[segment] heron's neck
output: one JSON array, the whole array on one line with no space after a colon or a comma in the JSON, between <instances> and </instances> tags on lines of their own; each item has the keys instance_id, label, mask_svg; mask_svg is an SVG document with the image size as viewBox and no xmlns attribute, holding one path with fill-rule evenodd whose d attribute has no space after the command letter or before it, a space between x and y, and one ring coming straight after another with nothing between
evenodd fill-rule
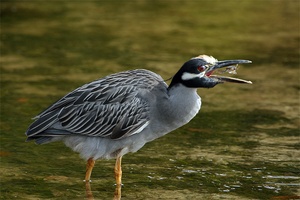
<instances>
[{"instance_id":1,"label":"heron's neck","mask_svg":"<svg viewBox=\"0 0 300 200\"><path fill-rule=\"evenodd\" d=\"M197 88L189 88L181 84L177 84L175 85L174 85L168 89L169 99L171 107L169 108L173 109L170 111L173 115L177 124L181 126L189 122L199 111L201 107L201 99L197 93Z\"/></svg>"}]
</instances>

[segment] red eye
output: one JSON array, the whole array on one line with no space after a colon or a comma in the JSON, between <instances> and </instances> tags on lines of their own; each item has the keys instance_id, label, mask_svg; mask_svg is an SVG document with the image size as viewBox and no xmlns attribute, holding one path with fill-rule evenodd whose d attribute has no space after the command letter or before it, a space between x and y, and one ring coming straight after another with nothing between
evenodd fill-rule
<instances>
[{"instance_id":1,"label":"red eye","mask_svg":"<svg viewBox=\"0 0 300 200\"><path fill-rule=\"evenodd\" d=\"M199 72L203 72L206 68L205 66L198 66L197 68Z\"/></svg>"}]
</instances>

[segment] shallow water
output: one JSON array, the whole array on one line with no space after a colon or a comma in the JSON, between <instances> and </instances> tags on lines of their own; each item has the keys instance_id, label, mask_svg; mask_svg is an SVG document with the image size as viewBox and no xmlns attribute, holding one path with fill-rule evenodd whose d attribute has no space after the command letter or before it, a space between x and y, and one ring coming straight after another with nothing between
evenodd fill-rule
<instances>
[{"instance_id":1,"label":"shallow water","mask_svg":"<svg viewBox=\"0 0 300 200\"><path fill-rule=\"evenodd\" d=\"M1 166L1 199L84 199L86 195L83 181L85 170L85 162L60 142L39 146L32 143L26 143L24 133L35 115L66 93L85 83L111 73L134 68L147 68L160 74L166 79L172 76L186 59L201 54L212 55L220 60L241 58L254 61L251 65L241 65L234 76L253 81L253 85L224 84L208 90L199 88L203 103L200 113L187 125L159 139L148 144L137 153L125 155L123 159L123 176L122 199L299 199L300 187L299 88L299 2L291 0L261 1L252 1L171 1L131 1L127 4L116 1L106 1L82 3L60 2L60 7L55 3L23 2L15 1L1 2ZM112 199L115 191L113 170L115 160L101 160L96 162L92 177L91 189L95 199Z\"/></svg>"}]
</instances>

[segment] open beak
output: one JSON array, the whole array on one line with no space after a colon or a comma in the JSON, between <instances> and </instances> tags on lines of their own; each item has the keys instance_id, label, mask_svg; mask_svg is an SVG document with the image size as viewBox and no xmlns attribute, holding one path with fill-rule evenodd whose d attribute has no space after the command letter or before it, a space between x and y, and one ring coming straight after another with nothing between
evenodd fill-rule
<instances>
[{"instance_id":1,"label":"open beak","mask_svg":"<svg viewBox=\"0 0 300 200\"><path fill-rule=\"evenodd\" d=\"M245 80L236 78L223 76L213 75L212 74L215 70L226 67L225 72L228 71L230 74L230 70L231 71L235 72L236 69L238 64L243 64L252 63L251 61L247 60L226 60L224 61L219 61L217 62L207 70L206 75L208 77L213 79L217 79L217 81L221 83L224 82L242 83L245 84L252 84L252 82L250 81Z\"/></svg>"}]
</instances>

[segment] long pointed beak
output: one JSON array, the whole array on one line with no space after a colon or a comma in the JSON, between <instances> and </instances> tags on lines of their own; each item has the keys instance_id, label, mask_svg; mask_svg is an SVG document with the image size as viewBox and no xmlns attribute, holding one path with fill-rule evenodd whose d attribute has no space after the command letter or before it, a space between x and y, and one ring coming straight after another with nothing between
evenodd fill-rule
<instances>
[{"instance_id":1,"label":"long pointed beak","mask_svg":"<svg viewBox=\"0 0 300 200\"><path fill-rule=\"evenodd\" d=\"M214 70L219 69L224 67L231 68L229 67L237 68L235 67L239 64L242 64L253 63L249 60L226 60L224 61L220 61L216 62L216 64L209 68L206 74L208 77L216 79L220 82L230 82L237 83L252 84L252 82L250 81L245 80L236 78L228 77L224 76L210 75L212 74Z\"/></svg>"},{"instance_id":2,"label":"long pointed beak","mask_svg":"<svg viewBox=\"0 0 300 200\"><path fill-rule=\"evenodd\" d=\"M222 61L218 61L214 66L214 69L220 68L233 65L242 64L252 63L252 61L248 60L226 60Z\"/></svg>"}]
</instances>

